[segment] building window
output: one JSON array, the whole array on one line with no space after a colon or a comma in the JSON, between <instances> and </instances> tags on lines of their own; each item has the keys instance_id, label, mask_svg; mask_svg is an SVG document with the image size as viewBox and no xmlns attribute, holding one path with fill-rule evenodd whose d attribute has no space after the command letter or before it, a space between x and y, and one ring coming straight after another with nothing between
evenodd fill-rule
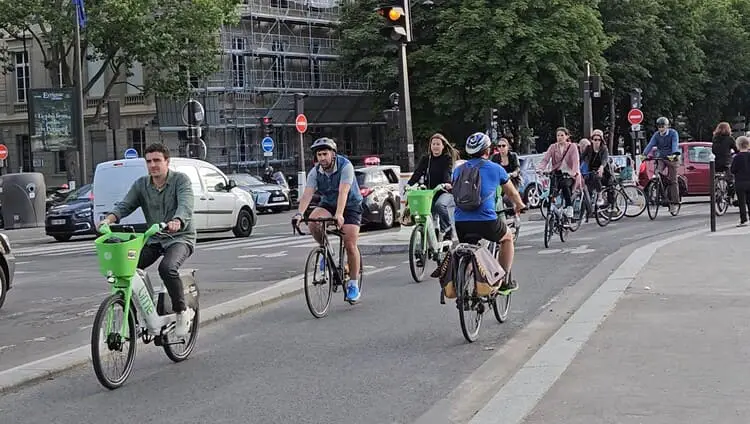
<instances>
[{"instance_id":1,"label":"building window","mask_svg":"<svg viewBox=\"0 0 750 424\"><path fill-rule=\"evenodd\" d=\"M133 129L127 129L129 146L135 149L138 153L139 157L143 157L143 153L146 147L146 143L145 128L135 128Z\"/></svg>"},{"instance_id":2,"label":"building window","mask_svg":"<svg viewBox=\"0 0 750 424\"><path fill-rule=\"evenodd\" d=\"M232 47L233 53L231 57L232 65L232 71L233 87L238 88L243 88L245 85L245 61L244 52L246 49L246 40L243 38L232 38Z\"/></svg>"},{"instance_id":3,"label":"building window","mask_svg":"<svg viewBox=\"0 0 750 424\"><path fill-rule=\"evenodd\" d=\"M19 146L19 162L21 166L20 172L34 172L33 159L30 140L28 135L24 134L17 134L16 137L17 146Z\"/></svg>"},{"instance_id":4,"label":"building window","mask_svg":"<svg viewBox=\"0 0 750 424\"><path fill-rule=\"evenodd\" d=\"M15 52L15 66L16 78L17 100L18 103L27 103L26 92L30 84L30 72L28 56L28 52Z\"/></svg>"},{"instance_id":5,"label":"building window","mask_svg":"<svg viewBox=\"0 0 750 424\"><path fill-rule=\"evenodd\" d=\"M55 157L56 161L55 170L56 173L66 173L67 171L66 152L64 151L59 151L55 152Z\"/></svg>"}]
</instances>

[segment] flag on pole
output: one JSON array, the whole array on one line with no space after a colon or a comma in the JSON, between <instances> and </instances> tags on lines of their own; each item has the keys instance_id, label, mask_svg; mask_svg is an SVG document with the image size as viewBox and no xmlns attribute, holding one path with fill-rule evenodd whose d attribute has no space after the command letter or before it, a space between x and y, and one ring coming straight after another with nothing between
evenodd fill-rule
<instances>
[{"instance_id":1,"label":"flag on pole","mask_svg":"<svg viewBox=\"0 0 750 424\"><path fill-rule=\"evenodd\" d=\"M72 3L75 5L78 18L78 23L80 28L84 28L86 26L87 18L84 5L84 0L72 0Z\"/></svg>"}]
</instances>

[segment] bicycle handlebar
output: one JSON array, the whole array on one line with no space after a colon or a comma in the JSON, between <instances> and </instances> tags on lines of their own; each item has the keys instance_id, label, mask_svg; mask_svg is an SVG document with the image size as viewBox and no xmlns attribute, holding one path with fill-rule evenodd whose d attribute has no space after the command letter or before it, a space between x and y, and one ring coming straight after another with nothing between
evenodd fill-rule
<instances>
[{"instance_id":1,"label":"bicycle handlebar","mask_svg":"<svg viewBox=\"0 0 750 424\"><path fill-rule=\"evenodd\" d=\"M293 235L295 232L301 236L308 235L310 233L303 233L299 227L299 223L303 222L306 223L313 222L317 222L326 223L326 226L332 224L336 225L338 231L338 226L334 217L308 218L301 217L299 220L293 218L292 221Z\"/></svg>"},{"instance_id":2,"label":"bicycle handlebar","mask_svg":"<svg viewBox=\"0 0 750 424\"><path fill-rule=\"evenodd\" d=\"M100 239L110 235L114 232L112 228L130 229L133 234L136 234L134 226L129 225L113 224L105 224L100 225L97 231L101 235L96 239ZM152 224L143 234L144 245L149 238L167 228L167 224L163 222Z\"/></svg>"}]
</instances>

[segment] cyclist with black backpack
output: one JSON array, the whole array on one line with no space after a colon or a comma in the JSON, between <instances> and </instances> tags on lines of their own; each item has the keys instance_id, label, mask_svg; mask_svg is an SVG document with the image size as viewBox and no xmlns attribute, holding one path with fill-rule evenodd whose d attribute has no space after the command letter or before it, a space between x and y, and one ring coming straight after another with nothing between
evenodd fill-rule
<instances>
[{"instance_id":1,"label":"cyclist with black backpack","mask_svg":"<svg viewBox=\"0 0 750 424\"><path fill-rule=\"evenodd\" d=\"M455 226L459 242L463 242L467 234L477 234L490 241L499 243L498 261L505 271L510 271L514 257L513 236L507 229L504 221L496 214L496 195L498 186L502 186L504 192L513 202L516 213L520 213L525 207L522 199L504 168L488 160L490 155L491 140L486 134L479 132L471 135L467 140L465 149L469 156L468 160L453 171L453 193L456 206L455 215ZM516 281L505 281L500 289L505 290L517 289Z\"/></svg>"}]
</instances>

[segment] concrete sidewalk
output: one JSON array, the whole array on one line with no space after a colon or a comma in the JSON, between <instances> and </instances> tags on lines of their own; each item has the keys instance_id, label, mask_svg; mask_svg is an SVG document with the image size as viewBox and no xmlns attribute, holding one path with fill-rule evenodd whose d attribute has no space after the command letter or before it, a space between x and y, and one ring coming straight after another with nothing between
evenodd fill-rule
<instances>
[{"instance_id":1,"label":"concrete sidewalk","mask_svg":"<svg viewBox=\"0 0 750 424\"><path fill-rule=\"evenodd\" d=\"M750 388L750 286L747 263L750 250L750 230L730 228L712 234L707 232L657 247L651 259L641 256L647 262L640 272L634 270L635 279L630 280L625 272L620 272L621 288L615 289L611 282L617 284L618 276L614 275L589 300L568 321L474 418L471 423L615 423L619 424L638 423L750 423L750 404L747 399Z\"/></svg>"}]
</instances>

